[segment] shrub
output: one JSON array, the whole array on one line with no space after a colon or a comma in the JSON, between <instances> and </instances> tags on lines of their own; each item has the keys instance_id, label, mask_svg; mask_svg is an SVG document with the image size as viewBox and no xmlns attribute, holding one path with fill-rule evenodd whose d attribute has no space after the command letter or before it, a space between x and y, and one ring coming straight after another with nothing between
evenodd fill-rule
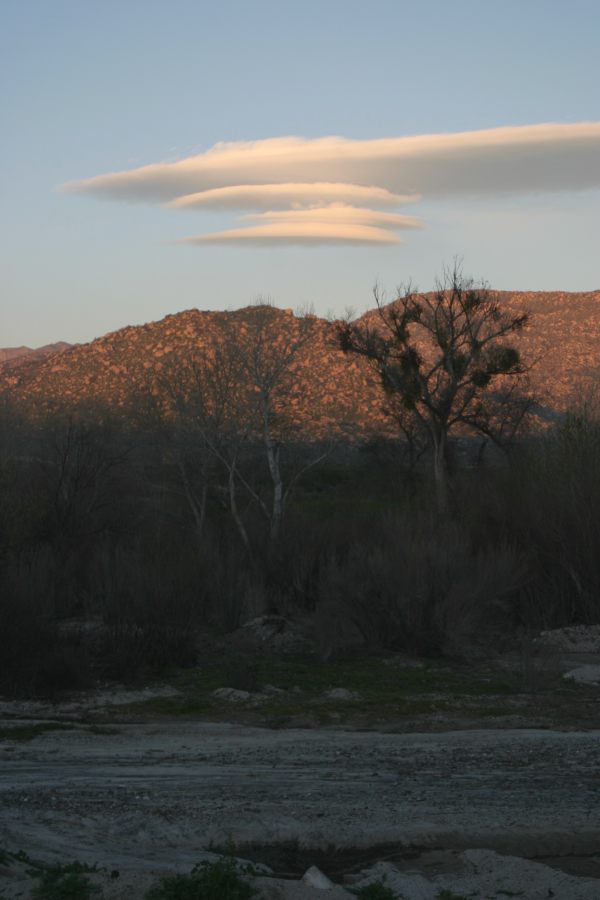
<instances>
[{"instance_id":1,"label":"shrub","mask_svg":"<svg viewBox=\"0 0 600 900\"><path fill-rule=\"evenodd\" d=\"M501 544L476 551L467 532L458 525L446 522L440 524L417 517L415 521L406 516L385 518L369 540L355 545L341 558L332 557L322 573L320 606L317 610L319 629L325 641L328 633L332 642L324 655L347 648L340 643L361 640L363 644L425 655L464 655L469 649L494 643L501 634L510 632L513 613L511 599L527 578L527 573L517 554L510 546Z\"/></svg>"},{"instance_id":2,"label":"shrub","mask_svg":"<svg viewBox=\"0 0 600 900\"><path fill-rule=\"evenodd\" d=\"M97 561L95 580L104 627L96 649L103 675L114 678L130 678L138 675L159 672L168 666L189 666L197 662L196 642L204 611L204 589L202 573L181 564L181 554L166 557L141 547L120 547L114 550L107 547Z\"/></svg>"},{"instance_id":3,"label":"shrub","mask_svg":"<svg viewBox=\"0 0 600 900\"><path fill-rule=\"evenodd\" d=\"M380 879L354 891L359 900L395 900L395 896L393 892L389 887L385 885L384 881Z\"/></svg>"},{"instance_id":4,"label":"shrub","mask_svg":"<svg viewBox=\"0 0 600 900\"><path fill-rule=\"evenodd\" d=\"M146 893L147 900L218 900L249 900L256 895L256 891L238 872L234 859L227 857L212 863L203 863L195 867L190 875L178 875L164 878Z\"/></svg>"},{"instance_id":5,"label":"shrub","mask_svg":"<svg viewBox=\"0 0 600 900\"><path fill-rule=\"evenodd\" d=\"M39 877L39 882L32 891L32 900L89 900L99 892L99 888L91 884L90 880L81 871L70 871L66 872L60 866L41 873Z\"/></svg>"},{"instance_id":6,"label":"shrub","mask_svg":"<svg viewBox=\"0 0 600 900\"><path fill-rule=\"evenodd\" d=\"M51 694L62 690L82 688L89 685L91 678L89 658L78 635L61 631L56 620L52 590L47 586L52 565L48 553L32 552L7 556L0 571L0 620L2 624L2 648L0 674L0 688L12 693Z\"/></svg>"}]
</instances>

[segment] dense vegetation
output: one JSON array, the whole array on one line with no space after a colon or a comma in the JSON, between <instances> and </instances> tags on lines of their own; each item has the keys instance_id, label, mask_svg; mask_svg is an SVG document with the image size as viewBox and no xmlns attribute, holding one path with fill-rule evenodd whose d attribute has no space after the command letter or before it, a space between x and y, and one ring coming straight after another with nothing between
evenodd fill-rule
<instances>
[{"instance_id":1,"label":"dense vegetation","mask_svg":"<svg viewBox=\"0 0 600 900\"><path fill-rule=\"evenodd\" d=\"M508 455L480 456L475 445L452 444L449 505L439 512L426 455L415 465L400 442L340 443L297 481L276 542L259 504L274 490L262 447L248 442L236 463L249 489L239 491L239 509L251 546L244 544L228 503L228 469L196 452L189 434L170 429L168 438L149 423L128 424L99 409L67 414L59 412L31 422L6 405L2 412L0 459L0 619L3 633L0 676L2 691L36 693L88 685L98 678L141 678L173 665L193 665L198 659L198 640L231 631L247 619L266 612L307 619L314 626L321 658L375 650L403 650L420 654L461 656L509 647L517 635L548 627L598 620L600 591L600 422L585 412L570 415L544 434L519 441ZM291 444L281 450L283 478L314 456L314 448ZM207 489L201 530L189 498Z\"/></svg>"}]
</instances>

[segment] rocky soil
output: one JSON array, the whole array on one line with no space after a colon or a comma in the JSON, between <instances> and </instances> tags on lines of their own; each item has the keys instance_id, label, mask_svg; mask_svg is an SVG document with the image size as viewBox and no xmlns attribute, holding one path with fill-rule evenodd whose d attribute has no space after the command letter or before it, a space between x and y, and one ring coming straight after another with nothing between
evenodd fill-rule
<instances>
[{"instance_id":1,"label":"rocky soil","mask_svg":"<svg viewBox=\"0 0 600 900\"><path fill-rule=\"evenodd\" d=\"M421 661L402 658L326 668L273 664L267 671L277 680L252 691L217 685L222 670L182 676L178 687L159 685L139 689L108 687L53 701L0 700L0 897L31 897L33 871L75 860L100 869L87 875L107 900L142 898L161 875L190 872L195 863L233 852L264 867L251 876L263 900L301 900L313 897L348 898L378 879L397 897L412 900L519 897L600 900L600 686L600 629L587 627L543 634L520 677L537 683L536 694L506 694L515 715L489 718L489 704L500 701L498 675L429 668ZM264 707L283 701L321 710L311 728L248 725L248 709L264 723ZM524 662L509 657L498 661L498 671L513 678ZM304 678L301 688L282 690L282 676ZM401 717L379 728L379 716L392 708ZM332 703L338 711L325 728L318 724ZM206 721L220 703L227 721ZM411 689L409 708L401 716L403 691ZM441 712L423 699L446 698ZM448 704L453 692L456 707L450 718ZM363 710L342 719L344 708ZM400 691L392 703L386 692Z\"/></svg>"},{"instance_id":2,"label":"rocky soil","mask_svg":"<svg viewBox=\"0 0 600 900\"><path fill-rule=\"evenodd\" d=\"M290 878L281 885L269 880L267 896L308 897L321 890L297 881L312 862L338 883L385 858L397 866L386 874L392 888L394 873L410 874L421 893L408 893L398 880L397 896L434 897L444 888L484 891L473 896L501 897L520 879L528 897L600 898L600 863L593 857L600 851L600 732L512 731L468 731L432 734L355 733L322 729L274 731L229 724L162 723L40 732L31 742L4 740L0 746L1 846L12 852L24 847L30 856L50 862L76 859L103 866L140 885L159 870L189 871L207 849L220 849L233 840L239 854L268 863L275 875ZM563 860L564 869L585 858L587 878L537 864L505 859L507 855L523 858ZM0 881L5 897L22 881L13 874ZM426 861L433 850L445 851L436 868ZM552 889L554 894L532 892L531 879ZM480 849L501 854L478 856L463 853ZM493 879L504 894L493 893Z\"/></svg>"}]
</instances>

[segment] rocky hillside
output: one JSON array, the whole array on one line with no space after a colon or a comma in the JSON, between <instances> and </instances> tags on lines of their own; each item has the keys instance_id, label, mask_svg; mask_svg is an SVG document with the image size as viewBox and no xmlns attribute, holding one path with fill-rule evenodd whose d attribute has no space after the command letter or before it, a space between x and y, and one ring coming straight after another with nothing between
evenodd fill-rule
<instances>
[{"instance_id":1,"label":"rocky hillside","mask_svg":"<svg viewBox=\"0 0 600 900\"><path fill-rule=\"evenodd\" d=\"M57 342L37 348L32 348L24 346L11 348L0 348L0 365L9 366L19 365L25 358L30 358L42 359L68 349L71 345L65 342Z\"/></svg>"},{"instance_id":2,"label":"rocky hillside","mask_svg":"<svg viewBox=\"0 0 600 900\"><path fill-rule=\"evenodd\" d=\"M600 386L600 290L586 293L556 292L495 292L502 305L513 313L528 312L530 321L516 342L524 360L533 365L531 376L533 390L552 408L563 409L586 398Z\"/></svg>"},{"instance_id":3,"label":"rocky hillside","mask_svg":"<svg viewBox=\"0 0 600 900\"><path fill-rule=\"evenodd\" d=\"M69 347L46 357L35 355L14 359L0 366L0 391L8 391L18 400L37 407L56 402L70 404L97 401L125 410L159 389L166 375L185 368L200 353L211 353L231 327L252 344L252 317L256 309L252 307L234 312L184 311L142 326L126 327L87 344ZM600 291L584 293L550 292L498 292L496 296L508 312L528 312L531 320L517 340L524 360L535 363L532 373L532 388L544 398L544 404L559 411L588 394L600 380ZM363 429L382 427L381 392L365 362L344 356L334 345L334 326L326 320L313 319L311 337L294 361L293 383L289 392L290 408L296 421L309 431L334 419L355 422ZM273 345L285 346L296 339L304 326L289 310L275 310L271 319L269 338Z\"/></svg>"},{"instance_id":4,"label":"rocky hillside","mask_svg":"<svg viewBox=\"0 0 600 900\"><path fill-rule=\"evenodd\" d=\"M234 312L184 311L147 325L123 328L86 344L75 346L47 360L25 359L18 366L0 367L0 391L9 392L18 401L35 408L57 403L72 405L95 401L126 412L133 407L140 408L149 396L163 390L170 379L189 369L191 363L212 352L233 331L248 350L256 340L255 306ZM334 346L334 328L329 322L314 317L310 324L311 336L293 361L293 376L286 393L292 418L305 434L321 433L334 422L374 424L381 420L379 390L375 379L362 361L349 359ZM263 338L275 351L302 340L304 322L288 310L274 310Z\"/></svg>"}]
</instances>

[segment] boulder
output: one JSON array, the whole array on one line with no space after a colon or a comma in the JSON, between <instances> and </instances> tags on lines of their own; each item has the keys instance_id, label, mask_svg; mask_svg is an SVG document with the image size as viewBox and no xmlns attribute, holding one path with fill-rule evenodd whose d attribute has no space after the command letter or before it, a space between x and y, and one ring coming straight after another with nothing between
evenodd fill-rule
<instances>
[{"instance_id":1,"label":"boulder","mask_svg":"<svg viewBox=\"0 0 600 900\"><path fill-rule=\"evenodd\" d=\"M322 872L315 866L311 866L304 874L301 879L302 883L310 887L321 890L332 890L335 886L333 882Z\"/></svg>"},{"instance_id":2,"label":"boulder","mask_svg":"<svg viewBox=\"0 0 600 900\"><path fill-rule=\"evenodd\" d=\"M555 648L561 651L571 653L600 653L600 624L596 625L579 625L544 631L540 634L538 642Z\"/></svg>"},{"instance_id":3,"label":"boulder","mask_svg":"<svg viewBox=\"0 0 600 900\"><path fill-rule=\"evenodd\" d=\"M266 651L279 656L304 656L314 654L315 646L304 627L298 623L277 615L264 615L253 619L245 623L236 633L235 638L243 644L258 646L262 652Z\"/></svg>"},{"instance_id":4,"label":"boulder","mask_svg":"<svg viewBox=\"0 0 600 900\"><path fill-rule=\"evenodd\" d=\"M231 703L246 703L257 699L255 695L247 691L229 687L223 687L217 689L212 692L212 696L218 699Z\"/></svg>"},{"instance_id":5,"label":"boulder","mask_svg":"<svg viewBox=\"0 0 600 900\"><path fill-rule=\"evenodd\" d=\"M564 674L563 677L565 680L574 682L580 684L595 685L600 686L600 665L587 664L576 668Z\"/></svg>"},{"instance_id":6,"label":"boulder","mask_svg":"<svg viewBox=\"0 0 600 900\"><path fill-rule=\"evenodd\" d=\"M351 701L360 699L360 695L357 693L344 688L334 688L323 693L323 698L332 701Z\"/></svg>"}]
</instances>

